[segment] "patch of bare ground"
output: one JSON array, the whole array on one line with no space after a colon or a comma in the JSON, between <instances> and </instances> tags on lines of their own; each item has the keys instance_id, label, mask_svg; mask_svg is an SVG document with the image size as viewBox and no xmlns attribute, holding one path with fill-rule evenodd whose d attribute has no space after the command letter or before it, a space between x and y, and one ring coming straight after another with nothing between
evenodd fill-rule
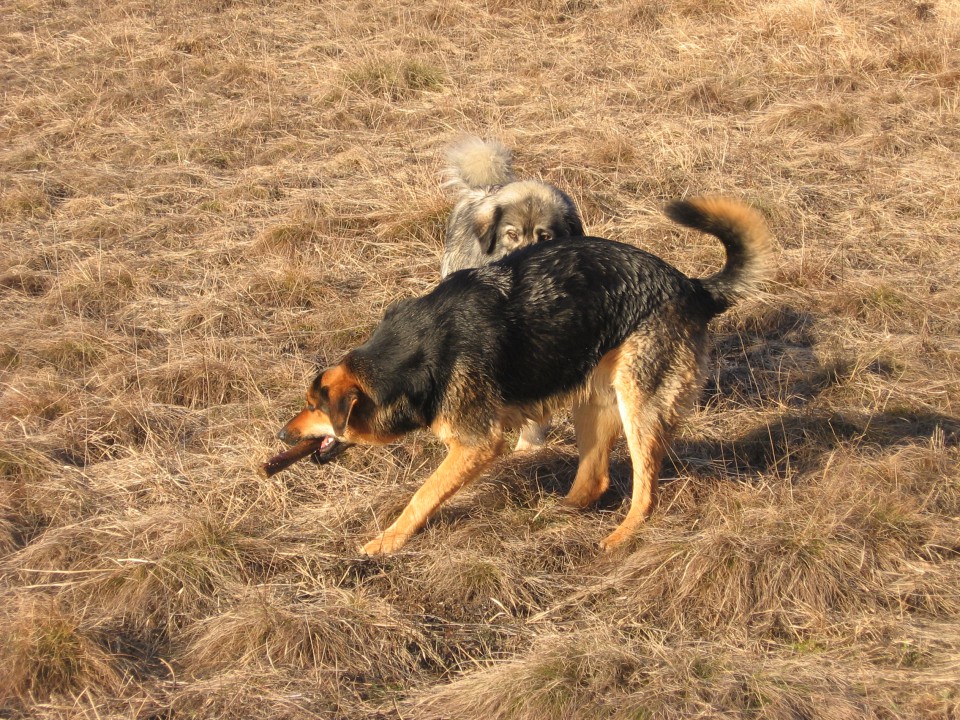
<instances>
[{"instance_id":1,"label":"patch of bare ground","mask_svg":"<svg viewBox=\"0 0 960 720\"><path fill-rule=\"evenodd\" d=\"M708 718L955 718L960 711L960 218L960 14L955 3L706 0L302 3L29 0L0 9L0 715L27 718ZM315 363L330 364L365 337L390 302L427 291L436 282L448 201L438 184L443 148L464 131L497 137L514 149L518 173L556 182L578 202L589 232L647 247L694 276L717 269L723 255L717 241L671 226L659 210L669 198L706 192L741 196L762 209L777 237L777 270L767 288L715 322L716 348L707 387L665 462L659 507L630 545L605 556L596 545L618 522L629 494L629 460L622 445L614 453L613 486L596 509L574 513L559 506L576 464L571 425L560 416L542 454L511 456L448 505L400 554L373 562L357 553L439 462L443 448L424 433L392 447L354 450L322 469L305 462L265 483L254 470L277 446L273 433L296 406Z\"/></svg>"}]
</instances>

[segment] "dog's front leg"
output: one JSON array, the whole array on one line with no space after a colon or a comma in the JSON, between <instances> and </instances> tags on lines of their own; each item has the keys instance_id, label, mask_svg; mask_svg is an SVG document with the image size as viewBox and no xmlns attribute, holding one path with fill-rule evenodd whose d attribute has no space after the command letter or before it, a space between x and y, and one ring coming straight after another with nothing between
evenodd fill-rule
<instances>
[{"instance_id":1,"label":"dog's front leg","mask_svg":"<svg viewBox=\"0 0 960 720\"><path fill-rule=\"evenodd\" d=\"M477 446L465 446L454 439L448 442L448 454L436 471L431 475L414 495L398 519L379 536L362 547L362 552L369 555L393 552L401 548L412 535L420 529L444 501L483 472L502 451L502 437L494 441Z\"/></svg>"}]
</instances>

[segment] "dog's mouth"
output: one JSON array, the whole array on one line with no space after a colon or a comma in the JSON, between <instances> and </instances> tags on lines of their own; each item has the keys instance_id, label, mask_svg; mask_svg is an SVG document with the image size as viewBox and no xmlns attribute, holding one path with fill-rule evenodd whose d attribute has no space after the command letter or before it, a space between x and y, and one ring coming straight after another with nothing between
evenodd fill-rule
<instances>
[{"instance_id":1,"label":"dog's mouth","mask_svg":"<svg viewBox=\"0 0 960 720\"><path fill-rule=\"evenodd\" d=\"M319 464L324 464L330 462L344 452L351 444L337 439L333 436L324 436L309 442L315 442L316 446L310 457L312 462Z\"/></svg>"}]
</instances>

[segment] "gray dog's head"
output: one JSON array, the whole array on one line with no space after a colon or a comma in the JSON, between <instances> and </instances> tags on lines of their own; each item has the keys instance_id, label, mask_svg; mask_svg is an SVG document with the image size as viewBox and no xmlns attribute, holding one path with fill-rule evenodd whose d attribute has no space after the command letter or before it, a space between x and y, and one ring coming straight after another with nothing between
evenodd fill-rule
<instances>
[{"instance_id":1,"label":"gray dog's head","mask_svg":"<svg viewBox=\"0 0 960 720\"><path fill-rule=\"evenodd\" d=\"M577 211L570 198L553 186L532 180L511 183L490 194L476 211L474 218L476 235L482 252L494 259L504 256L521 247L557 238L577 237L583 235L583 227Z\"/></svg>"}]
</instances>

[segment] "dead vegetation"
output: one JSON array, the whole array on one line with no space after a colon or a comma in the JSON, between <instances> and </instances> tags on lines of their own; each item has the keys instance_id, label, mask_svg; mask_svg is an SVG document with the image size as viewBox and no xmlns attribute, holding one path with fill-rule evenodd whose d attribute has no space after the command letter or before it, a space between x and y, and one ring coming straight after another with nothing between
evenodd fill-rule
<instances>
[{"instance_id":1,"label":"dead vegetation","mask_svg":"<svg viewBox=\"0 0 960 720\"><path fill-rule=\"evenodd\" d=\"M960 711L960 276L955 265L960 245L960 14L954 3L703 0L335 3L137 2L116 4L34 0L0 10L0 313L0 714L11 717L424 718L955 718ZM627 453L615 451L612 489L596 509L572 513L557 505L576 467L570 422L560 417L543 454L511 457L447 506L401 554L377 561L361 559L356 548L397 511L443 452L426 434L391 448L356 449L323 469L304 463L266 483L254 470L276 447L274 432L300 400L306 376L363 339L390 301L427 291L437 279L446 201L438 186L443 147L463 131L497 136L514 149L519 173L555 181L577 200L590 232L635 243L698 275L718 267L719 244L669 225L658 210L668 198L722 191L751 200L767 215L779 241L777 275L767 290L716 321L715 371L665 465L659 508L630 546L606 556L595 545L616 524L629 491Z\"/></svg>"}]
</instances>

